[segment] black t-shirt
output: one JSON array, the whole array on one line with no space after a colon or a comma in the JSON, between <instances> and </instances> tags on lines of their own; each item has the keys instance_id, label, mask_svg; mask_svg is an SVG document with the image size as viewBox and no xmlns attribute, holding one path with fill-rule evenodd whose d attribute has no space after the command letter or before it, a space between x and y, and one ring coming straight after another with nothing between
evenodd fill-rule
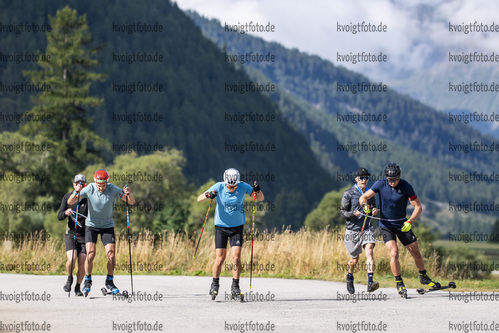
<instances>
[{"instance_id":1,"label":"black t-shirt","mask_svg":"<svg viewBox=\"0 0 499 333\"><path fill-rule=\"evenodd\" d=\"M391 187L389 184L387 179L383 179L375 182L371 188L376 193L380 193L380 213L381 215L380 226L384 226L390 228L396 228L401 226L405 222L408 200L415 200L417 197L413 188L408 182L403 179L400 180L396 187ZM399 220L401 221L387 221L382 219Z\"/></svg>"}]
</instances>

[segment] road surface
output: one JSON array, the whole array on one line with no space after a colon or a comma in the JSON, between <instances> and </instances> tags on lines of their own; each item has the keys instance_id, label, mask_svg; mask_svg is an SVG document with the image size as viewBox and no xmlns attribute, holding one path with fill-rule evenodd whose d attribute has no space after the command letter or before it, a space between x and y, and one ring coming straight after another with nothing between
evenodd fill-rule
<instances>
[{"instance_id":1,"label":"road surface","mask_svg":"<svg viewBox=\"0 0 499 333\"><path fill-rule=\"evenodd\" d=\"M357 293L354 298L346 292L345 284L323 281L255 278L249 295L249 278L241 278L241 290L246 293L247 301L243 303L230 300L227 296L230 291L231 278L221 278L220 292L215 302L207 295L212 277L158 276L134 276L135 297L128 300L105 296L99 291L104 284L105 276L93 276L93 288L88 297L69 297L62 289L66 278L62 276L45 276L10 274L0 274L0 331L39 332L74 332L151 332L155 330L163 332L320 332L400 332L404 331L419 332L473 332L493 328L499 332L499 293L478 293L470 300L470 293L450 293L441 291L420 295L413 289L409 289L409 299L402 299L391 285L369 294L365 290L365 285L356 284ZM130 276L122 275L114 277L117 286L130 292Z\"/></svg>"}]
</instances>

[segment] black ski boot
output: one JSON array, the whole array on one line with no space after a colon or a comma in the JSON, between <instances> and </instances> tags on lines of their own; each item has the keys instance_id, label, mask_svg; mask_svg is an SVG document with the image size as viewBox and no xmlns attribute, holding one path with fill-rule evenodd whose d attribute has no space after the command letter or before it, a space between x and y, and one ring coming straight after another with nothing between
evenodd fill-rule
<instances>
[{"instance_id":1,"label":"black ski boot","mask_svg":"<svg viewBox=\"0 0 499 333\"><path fill-rule=\"evenodd\" d=\"M63 290L66 292L70 292L71 290L71 288L73 280L73 276L68 276L67 279L66 283L63 287Z\"/></svg>"},{"instance_id":2,"label":"black ski boot","mask_svg":"<svg viewBox=\"0 0 499 333\"><path fill-rule=\"evenodd\" d=\"M91 290L92 282L91 276L85 276L84 281L83 293L86 298Z\"/></svg>"},{"instance_id":3,"label":"black ski boot","mask_svg":"<svg viewBox=\"0 0 499 333\"><path fill-rule=\"evenodd\" d=\"M212 297L212 300L215 300L216 296L217 298L219 287L219 278L213 278L213 280L210 289L209 293Z\"/></svg>"},{"instance_id":4,"label":"black ski boot","mask_svg":"<svg viewBox=\"0 0 499 333\"><path fill-rule=\"evenodd\" d=\"M373 292L379 288L379 283L375 281L368 281L367 290L369 292Z\"/></svg>"},{"instance_id":5,"label":"black ski boot","mask_svg":"<svg viewBox=\"0 0 499 333\"><path fill-rule=\"evenodd\" d=\"M75 296L83 296L85 295L81 292L80 288L80 284L78 283L76 283L74 291L75 292Z\"/></svg>"},{"instance_id":6,"label":"black ski boot","mask_svg":"<svg viewBox=\"0 0 499 333\"><path fill-rule=\"evenodd\" d=\"M433 289L441 289L441 287L440 283L436 282L435 282L426 274L426 270L424 273L424 274L419 273L419 279L421 284L427 285Z\"/></svg>"},{"instance_id":7,"label":"black ski boot","mask_svg":"<svg viewBox=\"0 0 499 333\"><path fill-rule=\"evenodd\" d=\"M347 284L347 290L350 294L354 294L355 292L354 281L353 274L351 278L351 280L347 274L346 282Z\"/></svg>"},{"instance_id":8,"label":"black ski boot","mask_svg":"<svg viewBox=\"0 0 499 333\"><path fill-rule=\"evenodd\" d=\"M239 299L242 303L244 300L244 294L242 293L241 292L239 285L239 279L233 279L231 290L232 299L234 300L238 300Z\"/></svg>"},{"instance_id":9,"label":"black ski boot","mask_svg":"<svg viewBox=\"0 0 499 333\"><path fill-rule=\"evenodd\" d=\"M402 279L400 277L400 280L396 280L397 286L397 290L400 296L407 299L407 289L406 289Z\"/></svg>"},{"instance_id":10,"label":"black ski boot","mask_svg":"<svg viewBox=\"0 0 499 333\"><path fill-rule=\"evenodd\" d=\"M113 276L107 275L105 283L105 287L113 294L119 294L119 289L114 285L113 280Z\"/></svg>"}]
</instances>

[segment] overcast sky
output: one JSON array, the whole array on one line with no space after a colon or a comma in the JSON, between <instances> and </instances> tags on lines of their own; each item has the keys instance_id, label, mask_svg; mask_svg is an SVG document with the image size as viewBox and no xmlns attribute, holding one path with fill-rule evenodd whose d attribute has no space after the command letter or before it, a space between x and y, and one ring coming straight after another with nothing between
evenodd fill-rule
<instances>
[{"instance_id":1,"label":"overcast sky","mask_svg":"<svg viewBox=\"0 0 499 333\"><path fill-rule=\"evenodd\" d=\"M448 61L447 52L471 50L483 52L495 51L499 52L499 32L494 34L474 33L469 34L449 32L449 21L453 24L471 23L476 21L489 25L494 22L499 25L499 1L473 0L390 0L321 1L317 0L301 1L279 0L268 1L252 0L178 0L177 4L182 9L191 9L208 18L217 18L223 24L247 23L251 21L266 24L270 22L276 26L276 32L254 34L270 41L276 41L289 48L293 48L331 60L336 64L364 74L374 80L387 80L401 78L416 70L427 68L434 60ZM344 54L363 52L378 54L382 52L387 55L387 63L337 63L337 52ZM359 33L355 34L337 31L337 24L363 23L387 24L387 33Z\"/></svg>"}]
</instances>

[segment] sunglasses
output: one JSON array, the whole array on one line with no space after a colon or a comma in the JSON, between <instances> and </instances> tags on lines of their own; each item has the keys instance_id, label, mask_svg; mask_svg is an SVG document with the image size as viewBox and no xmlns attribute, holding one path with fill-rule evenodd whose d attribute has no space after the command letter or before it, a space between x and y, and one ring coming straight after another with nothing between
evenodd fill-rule
<instances>
[{"instance_id":1,"label":"sunglasses","mask_svg":"<svg viewBox=\"0 0 499 333\"><path fill-rule=\"evenodd\" d=\"M389 183L393 183L397 182L400 178L398 177L394 178L387 178L387 179Z\"/></svg>"},{"instance_id":2,"label":"sunglasses","mask_svg":"<svg viewBox=\"0 0 499 333\"><path fill-rule=\"evenodd\" d=\"M362 180L368 180L369 178L369 176L359 176L359 179Z\"/></svg>"},{"instance_id":3,"label":"sunglasses","mask_svg":"<svg viewBox=\"0 0 499 333\"><path fill-rule=\"evenodd\" d=\"M77 185L81 185L85 186L86 183L84 182L78 182L74 183Z\"/></svg>"}]
</instances>

